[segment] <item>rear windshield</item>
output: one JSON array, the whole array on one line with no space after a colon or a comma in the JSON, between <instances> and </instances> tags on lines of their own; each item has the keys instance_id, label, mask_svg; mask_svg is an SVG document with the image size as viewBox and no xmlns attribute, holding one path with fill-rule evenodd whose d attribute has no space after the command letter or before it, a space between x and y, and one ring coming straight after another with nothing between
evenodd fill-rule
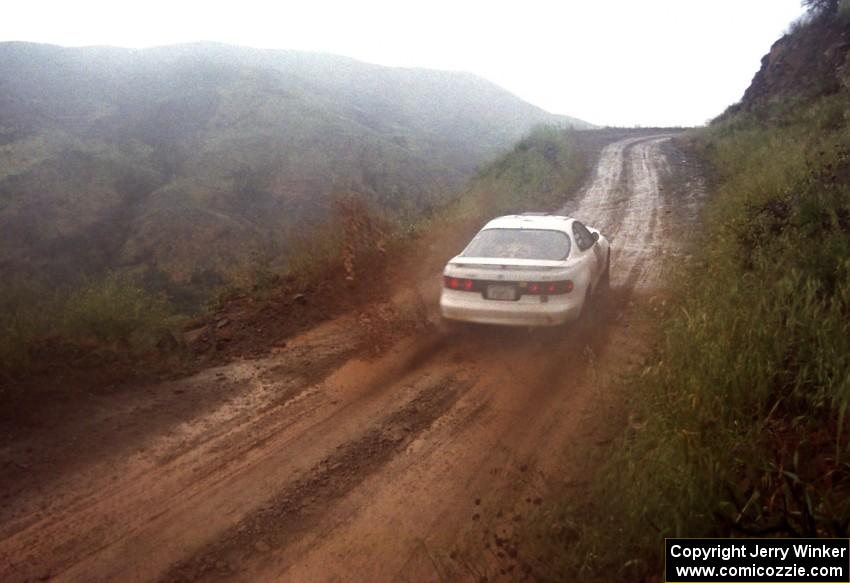
<instances>
[{"instance_id":1,"label":"rear windshield","mask_svg":"<svg viewBox=\"0 0 850 583\"><path fill-rule=\"evenodd\" d=\"M462 253L463 257L500 258L549 260L559 261L566 259L570 251L570 239L564 232L554 230L532 229L487 229L479 232Z\"/></svg>"}]
</instances>

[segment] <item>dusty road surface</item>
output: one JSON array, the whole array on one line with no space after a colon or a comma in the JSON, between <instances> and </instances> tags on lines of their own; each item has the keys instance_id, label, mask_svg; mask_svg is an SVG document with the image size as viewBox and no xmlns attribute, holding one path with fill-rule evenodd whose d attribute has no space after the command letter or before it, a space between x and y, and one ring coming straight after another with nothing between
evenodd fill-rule
<instances>
[{"instance_id":1,"label":"dusty road surface","mask_svg":"<svg viewBox=\"0 0 850 583\"><path fill-rule=\"evenodd\" d=\"M34 430L41 440L6 439L0 457L6 477L0 491L0 581L369 581L519 580L527 566L513 559L511 541L524 518L552 493L580 489L628 417L620 398L609 390L611 379L638 363L647 343L645 307L651 303L661 265L678 252L679 234L693 219L698 199L697 185L679 176L683 160L667 135L630 137L605 147L590 182L564 208L609 235L613 245L612 290L586 321L554 334L475 327L447 337L424 325L376 341L376 329L402 318L409 323L436 302L440 275L430 267L388 304L325 323L279 347L268 358L238 362L111 400L103 397L85 418Z\"/></svg>"}]
</instances>

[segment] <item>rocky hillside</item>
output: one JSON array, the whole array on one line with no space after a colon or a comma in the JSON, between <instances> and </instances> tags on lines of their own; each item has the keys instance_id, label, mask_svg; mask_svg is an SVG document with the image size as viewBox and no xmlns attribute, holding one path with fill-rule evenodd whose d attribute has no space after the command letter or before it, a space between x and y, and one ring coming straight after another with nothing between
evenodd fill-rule
<instances>
[{"instance_id":1,"label":"rocky hillside","mask_svg":"<svg viewBox=\"0 0 850 583\"><path fill-rule=\"evenodd\" d=\"M145 272L149 280L216 282L258 249L282 257L290 241L323 219L334 194L356 193L397 217L420 212L468 177L477 166L508 147L537 123L588 125L574 119L552 115L471 74L383 67L331 55L249 49L216 44L192 44L141 50L106 48L70 48L22 43L0 43L0 271L63 282L112 270Z\"/></svg>"},{"instance_id":2,"label":"rocky hillside","mask_svg":"<svg viewBox=\"0 0 850 583\"><path fill-rule=\"evenodd\" d=\"M762 58L761 66L740 102L730 108L728 113L766 111L769 106L792 103L797 100L811 100L838 93L842 88L843 80L850 78L850 13L850 3L822 2L823 8L808 13L785 35L772 45L769 52Z\"/></svg>"}]
</instances>

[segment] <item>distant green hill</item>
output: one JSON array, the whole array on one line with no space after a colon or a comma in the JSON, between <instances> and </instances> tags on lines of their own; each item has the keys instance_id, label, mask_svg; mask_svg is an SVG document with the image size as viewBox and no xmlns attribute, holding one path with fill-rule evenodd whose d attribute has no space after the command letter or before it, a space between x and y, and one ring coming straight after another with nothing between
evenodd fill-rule
<instances>
[{"instance_id":1,"label":"distant green hill","mask_svg":"<svg viewBox=\"0 0 850 583\"><path fill-rule=\"evenodd\" d=\"M479 77L464 73L381 67L338 56L288 51L270 51L204 43L139 50L108 48L66 48L17 42L0 44L0 272L23 273L62 282L115 269L146 270L177 283L225 274L259 246L284 254L288 239L323 218L334 193L357 192L393 213L420 212L472 174L477 166L509 147L533 126L542 123L587 127L586 122L547 113Z\"/></svg>"}]
</instances>

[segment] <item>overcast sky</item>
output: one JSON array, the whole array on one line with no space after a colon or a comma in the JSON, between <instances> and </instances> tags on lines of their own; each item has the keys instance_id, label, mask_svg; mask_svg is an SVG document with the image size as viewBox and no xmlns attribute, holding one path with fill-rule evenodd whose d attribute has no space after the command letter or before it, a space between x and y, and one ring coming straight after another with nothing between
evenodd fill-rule
<instances>
[{"instance_id":1,"label":"overcast sky","mask_svg":"<svg viewBox=\"0 0 850 583\"><path fill-rule=\"evenodd\" d=\"M263 48L299 49L334 53L384 65L425 67L473 72L550 111L609 125L700 125L740 98L770 46L802 11L799 0L721 0L515 1L427 0L418 2L357 0L303 0L294 2L149 0L123 3L119 0L64 0L60 2L31 1L6 3L0 23L0 40L24 40L71 46L100 45L143 47L202 40L217 41Z\"/></svg>"}]
</instances>

